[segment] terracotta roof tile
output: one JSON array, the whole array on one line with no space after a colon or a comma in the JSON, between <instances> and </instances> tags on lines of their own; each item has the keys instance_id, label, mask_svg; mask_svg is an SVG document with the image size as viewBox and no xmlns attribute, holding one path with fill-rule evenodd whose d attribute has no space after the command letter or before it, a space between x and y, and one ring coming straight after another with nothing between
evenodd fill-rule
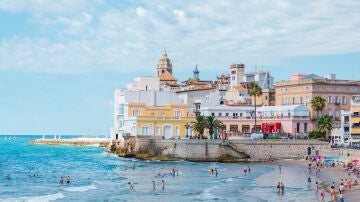
<instances>
[{"instance_id":1,"label":"terracotta roof tile","mask_svg":"<svg viewBox=\"0 0 360 202\"><path fill-rule=\"evenodd\" d=\"M160 78L160 81L176 81L178 80L167 71L165 71L165 72L161 74L159 78Z\"/></svg>"}]
</instances>

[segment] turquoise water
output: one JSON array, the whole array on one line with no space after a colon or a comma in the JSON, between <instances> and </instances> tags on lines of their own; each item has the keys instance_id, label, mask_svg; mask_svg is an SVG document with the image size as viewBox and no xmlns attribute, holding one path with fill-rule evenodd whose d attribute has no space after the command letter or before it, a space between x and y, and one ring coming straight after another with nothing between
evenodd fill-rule
<instances>
[{"instance_id":1,"label":"turquoise water","mask_svg":"<svg viewBox=\"0 0 360 202\"><path fill-rule=\"evenodd\" d=\"M198 163L182 161L173 162L145 161L120 158L114 155L106 153L104 148L90 146L84 147L37 145L28 145L28 141L41 138L43 136L17 136L15 141L5 141L4 136L0 136L0 201L136 201L264 201L314 201L318 200L313 187L307 185L306 167L298 169L291 164L283 164L282 175L278 175L277 164L241 163ZM284 196L277 194L275 186L280 179L286 184ZM71 184L60 184L58 180L62 177L71 176ZM217 177L208 174L208 170L215 166L219 171L219 176ZM245 176L242 169L246 166L251 166L251 173ZM169 174L173 168L179 170L179 175L174 177ZM134 190L129 190L128 181L134 183ZM165 190L161 189L161 179L165 179ZM156 190L151 189L153 179L156 183ZM12 178L10 180L6 179L7 174ZM39 177L28 177L34 174ZM131 168L135 163L135 169ZM160 173L161 177L156 176Z\"/></svg>"}]
</instances>

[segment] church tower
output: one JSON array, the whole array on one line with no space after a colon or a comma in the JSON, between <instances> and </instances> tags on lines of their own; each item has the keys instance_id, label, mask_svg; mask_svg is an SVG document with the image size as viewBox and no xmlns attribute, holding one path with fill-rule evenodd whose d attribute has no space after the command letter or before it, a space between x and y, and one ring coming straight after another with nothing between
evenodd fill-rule
<instances>
[{"instance_id":1,"label":"church tower","mask_svg":"<svg viewBox=\"0 0 360 202\"><path fill-rule=\"evenodd\" d=\"M243 64L232 64L230 67L230 86L240 86L240 85L243 81L245 65Z\"/></svg>"},{"instance_id":2,"label":"church tower","mask_svg":"<svg viewBox=\"0 0 360 202\"><path fill-rule=\"evenodd\" d=\"M164 73L167 71L168 72L171 74L172 74L172 62L171 64L169 57L168 59L166 51L165 49L161 57L158 62L157 67L157 76L159 77Z\"/></svg>"},{"instance_id":3,"label":"church tower","mask_svg":"<svg viewBox=\"0 0 360 202\"><path fill-rule=\"evenodd\" d=\"M196 67L194 71L193 70L194 75L194 79L199 80L199 71L197 67L197 64Z\"/></svg>"}]
</instances>

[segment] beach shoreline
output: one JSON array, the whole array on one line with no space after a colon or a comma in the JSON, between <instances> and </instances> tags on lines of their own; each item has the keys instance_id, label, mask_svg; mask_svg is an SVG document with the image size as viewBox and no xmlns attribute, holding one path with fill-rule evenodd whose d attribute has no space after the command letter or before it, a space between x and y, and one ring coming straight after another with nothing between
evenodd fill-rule
<instances>
[{"instance_id":1,"label":"beach shoreline","mask_svg":"<svg viewBox=\"0 0 360 202\"><path fill-rule=\"evenodd\" d=\"M349 178L346 172L342 170L341 171L340 165L336 165L335 167L327 167L321 168L321 173L319 177L317 178L318 180L319 186L319 190L317 194L320 196L321 189L324 189L325 193L325 199L330 199L330 187L333 181L334 183L335 181L336 188L335 186L336 196L335 198L337 202L338 201L339 195L338 189L339 187L339 183L340 179L344 179ZM355 187L354 184L351 190L351 191L346 190L344 196L345 201L359 201L360 199L360 185L356 185ZM304 159L295 160L293 159L283 159L285 160L280 160L276 162L280 164L283 163L298 167L298 169L307 169L307 165L308 161ZM315 186L315 182L313 179L312 186L316 187ZM357 179L352 174L351 179ZM309 175L304 175L304 179L305 178ZM315 188L314 191L315 193Z\"/></svg>"}]
</instances>

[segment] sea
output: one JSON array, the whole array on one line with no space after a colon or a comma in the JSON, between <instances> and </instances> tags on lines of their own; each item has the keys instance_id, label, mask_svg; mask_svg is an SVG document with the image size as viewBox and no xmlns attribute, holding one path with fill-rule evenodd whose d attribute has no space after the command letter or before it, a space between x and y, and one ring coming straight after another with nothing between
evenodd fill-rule
<instances>
[{"instance_id":1,"label":"sea","mask_svg":"<svg viewBox=\"0 0 360 202\"><path fill-rule=\"evenodd\" d=\"M169 161L159 161L141 160L130 158L121 158L113 154L107 153L105 148L95 146L73 146L29 145L29 141L42 138L42 136L26 135L10 136L2 135L0 139L0 201L133 201L229 201L319 201L319 195L315 191L315 184L307 184L306 166L301 167L285 162L281 163L282 170L281 175L278 168L279 163L229 163L207 162ZM285 185L284 194L277 193L276 185L281 180ZM69 184L59 184L60 177L66 178L68 175L71 179ZM218 171L218 176L209 174L209 170L216 167ZM245 175L243 169L250 166L251 172ZM135 186L133 190L129 190L129 182ZM78 136L63 136L60 138L74 138ZM173 177L172 173L173 169L177 171ZM154 191L152 181L156 182ZM162 189L162 180L164 180L164 189Z\"/></svg>"}]
</instances>

